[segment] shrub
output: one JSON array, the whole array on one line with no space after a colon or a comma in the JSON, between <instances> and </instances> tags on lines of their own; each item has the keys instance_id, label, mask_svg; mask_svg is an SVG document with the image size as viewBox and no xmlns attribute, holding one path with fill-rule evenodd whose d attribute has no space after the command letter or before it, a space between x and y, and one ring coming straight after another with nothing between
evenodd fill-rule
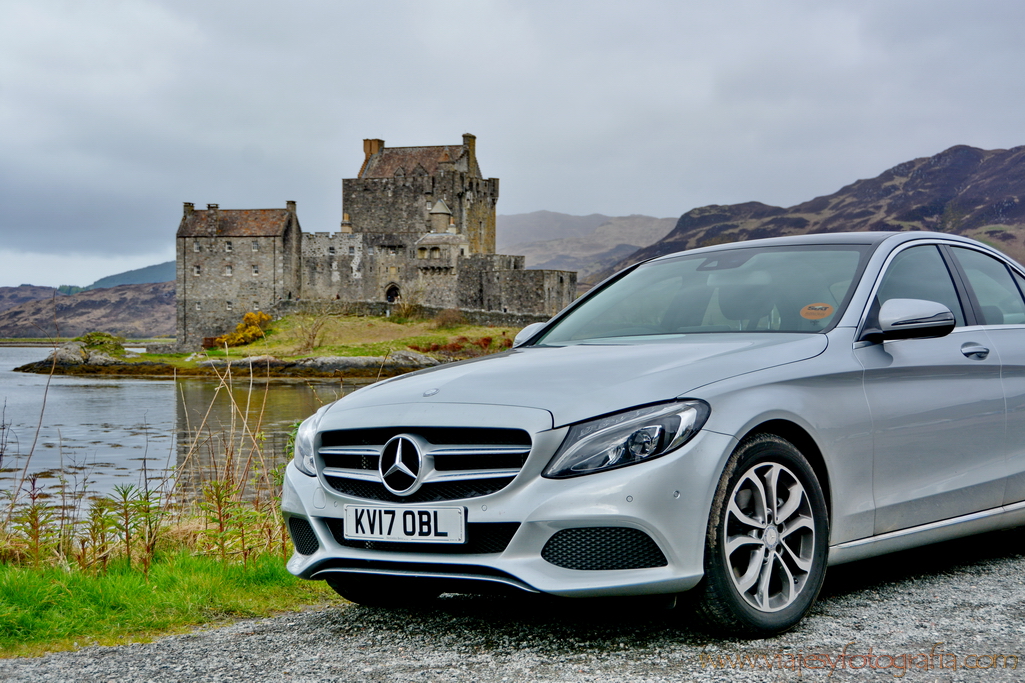
<instances>
[{"instance_id":1,"label":"shrub","mask_svg":"<svg viewBox=\"0 0 1025 683\"><path fill-rule=\"evenodd\" d=\"M445 309L438 313L433 320L433 324L436 329L447 329L457 327L466 323L465 319L462 313L459 309Z\"/></svg>"},{"instance_id":2,"label":"shrub","mask_svg":"<svg viewBox=\"0 0 1025 683\"><path fill-rule=\"evenodd\" d=\"M77 341L84 342L86 349L99 351L112 356L123 356L125 352L123 345L125 338L113 335L109 333L105 332L94 331L74 339L73 341Z\"/></svg>"},{"instance_id":3,"label":"shrub","mask_svg":"<svg viewBox=\"0 0 1025 683\"><path fill-rule=\"evenodd\" d=\"M218 347L228 346L233 347L245 345L264 337L266 327L271 320L271 316L261 311L256 312L248 312L244 314L242 322L237 325L235 331L216 338L215 342Z\"/></svg>"}]
</instances>

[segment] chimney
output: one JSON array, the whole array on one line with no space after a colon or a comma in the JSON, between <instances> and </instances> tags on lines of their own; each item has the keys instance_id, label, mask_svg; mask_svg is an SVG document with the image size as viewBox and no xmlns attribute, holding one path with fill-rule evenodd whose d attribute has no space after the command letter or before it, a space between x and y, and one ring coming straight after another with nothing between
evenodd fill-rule
<instances>
[{"instance_id":1,"label":"chimney","mask_svg":"<svg viewBox=\"0 0 1025 683\"><path fill-rule=\"evenodd\" d=\"M219 209L219 205L215 203L208 203L207 206L207 210L210 211L217 212Z\"/></svg>"},{"instance_id":2,"label":"chimney","mask_svg":"<svg viewBox=\"0 0 1025 683\"><path fill-rule=\"evenodd\" d=\"M294 201L286 201L286 207L289 212L293 214L296 212L296 202Z\"/></svg>"},{"instance_id":3,"label":"chimney","mask_svg":"<svg viewBox=\"0 0 1025 683\"><path fill-rule=\"evenodd\" d=\"M467 149L471 158L475 158L475 146L476 136L472 134L467 133L462 136L463 140L463 144Z\"/></svg>"},{"instance_id":4,"label":"chimney","mask_svg":"<svg viewBox=\"0 0 1025 683\"><path fill-rule=\"evenodd\" d=\"M385 146L384 140L378 139L364 139L364 145L365 159L357 176L358 177L362 177L371 157L372 156L382 150Z\"/></svg>"},{"instance_id":5,"label":"chimney","mask_svg":"<svg viewBox=\"0 0 1025 683\"><path fill-rule=\"evenodd\" d=\"M194 203L190 202L184 202L184 215L187 217L193 214L194 210Z\"/></svg>"}]
</instances>

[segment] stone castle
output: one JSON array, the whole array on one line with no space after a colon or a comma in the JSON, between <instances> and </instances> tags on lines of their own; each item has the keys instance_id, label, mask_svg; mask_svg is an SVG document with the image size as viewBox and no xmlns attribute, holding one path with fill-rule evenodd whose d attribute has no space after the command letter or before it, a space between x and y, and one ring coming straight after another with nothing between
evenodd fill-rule
<instances>
[{"instance_id":1,"label":"stone castle","mask_svg":"<svg viewBox=\"0 0 1025 683\"><path fill-rule=\"evenodd\" d=\"M371 303L413 303L437 309L451 308L545 318L553 315L574 300L576 288L576 272L524 269L524 257L495 254L498 178L483 178L476 157L475 136L466 134L461 145L387 148L381 139L364 140L365 159L357 177L342 181L343 215L340 232L303 233L292 201L283 209L221 210L217 204L208 204L204 211L186 202L176 241L177 343L183 347L197 347L203 339L232 330L247 310L273 312L285 302L313 299Z\"/></svg>"}]
</instances>

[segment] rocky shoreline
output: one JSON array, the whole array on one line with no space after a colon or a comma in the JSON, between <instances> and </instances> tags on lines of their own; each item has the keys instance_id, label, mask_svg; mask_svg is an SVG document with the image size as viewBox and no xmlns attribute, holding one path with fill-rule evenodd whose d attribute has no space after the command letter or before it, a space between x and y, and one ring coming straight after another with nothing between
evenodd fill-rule
<instances>
[{"instance_id":1,"label":"rocky shoreline","mask_svg":"<svg viewBox=\"0 0 1025 683\"><path fill-rule=\"evenodd\" d=\"M55 349L46 359L15 368L16 372L47 374L83 375L143 376L152 377L199 376L222 377L226 374L259 377L335 377L366 378L389 377L438 365L440 361L423 354L407 350L392 352L385 357L367 356L326 356L287 360L265 355L234 358L214 358L200 361L194 365L181 366L171 363L143 359L139 354L129 353L122 357L114 357L105 352L85 348L84 342L69 342ZM196 360L191 356L186 361Z\"/></svg>"}]
</instances>

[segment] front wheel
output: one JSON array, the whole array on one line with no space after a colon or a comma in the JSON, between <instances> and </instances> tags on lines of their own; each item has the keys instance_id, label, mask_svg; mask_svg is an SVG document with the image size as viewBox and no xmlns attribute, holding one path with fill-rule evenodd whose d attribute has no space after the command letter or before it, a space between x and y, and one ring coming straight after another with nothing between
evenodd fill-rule
<instances>
[{"instance_id":1,"label":"front wheel","mask_svg":"<svg viewBox=\"0 0 1025 683\"><path fill-rule=\"evenodd\" d=\"M719 484L710 515L704 559L705 579L697 589L697 612L715 630L740 635L764 636L782 632L796 625L814 603L824 580L828 538L828 515L822 490L809 463L796 447L777 435L762 434L747 439L740 444L728 462Z\"/></svg>"}]
</instances>

